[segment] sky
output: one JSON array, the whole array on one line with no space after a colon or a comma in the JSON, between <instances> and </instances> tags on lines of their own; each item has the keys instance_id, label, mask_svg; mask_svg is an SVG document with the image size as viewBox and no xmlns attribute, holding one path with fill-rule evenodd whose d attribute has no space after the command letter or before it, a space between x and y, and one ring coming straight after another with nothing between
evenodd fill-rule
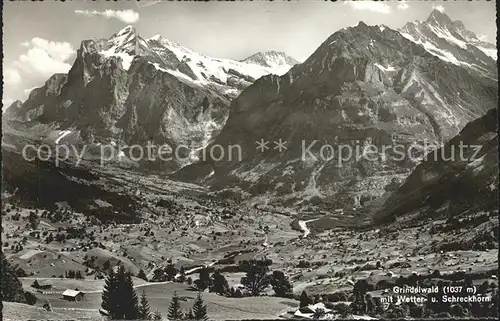
<instances>
[{"instance_id":1,"label":"sky","mask_svg":"<svg viewBox=\"0 0 500 321\"><path fill-rule=\"evenodd\" d=\"M330 35L342 28L357 25L360 20L369 25L385 25L395 29L403 27L407 21L425 20L434 8L441 10L450 16L452 20L461 20L467 28L492 43L496 43L496 10L494 1L386 1L382 2L364 1L341 1L337 2L305 0L300 1L206 2L176 2L154 0L146 1L97 1L35 2L27 1L4 2L3 13L3 71L4 81L2 101L5 109L15 100L25 100L32 88L41 86L54 73L67 72L73 64L77 50L82 40L96 38L107 38L127 25L132 25L144 39L159 34L192 50L214 57L240 60L257 52L271 50L282 51L300 61L304 61Z\"/></svg>"}]
</instances>

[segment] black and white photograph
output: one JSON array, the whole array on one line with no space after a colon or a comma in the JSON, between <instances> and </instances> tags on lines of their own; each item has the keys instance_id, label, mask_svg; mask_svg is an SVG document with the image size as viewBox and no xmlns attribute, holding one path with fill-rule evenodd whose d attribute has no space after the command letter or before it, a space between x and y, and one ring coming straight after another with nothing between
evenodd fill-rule
<instances>
[{"instance_id":1,"label":"black and white photograph","mask_svg":"<svg viewBox=\"0 0 500 321\"><path fill-rule=\"evenodd\" d=\"M201 321L248 320L372 320L499 319L498 273L499 195L497 25L496 1L124 1L2 1L2 104L1 319L6 321L61 320L88 321L129 320Z\"/></svg>"}]
</instances>

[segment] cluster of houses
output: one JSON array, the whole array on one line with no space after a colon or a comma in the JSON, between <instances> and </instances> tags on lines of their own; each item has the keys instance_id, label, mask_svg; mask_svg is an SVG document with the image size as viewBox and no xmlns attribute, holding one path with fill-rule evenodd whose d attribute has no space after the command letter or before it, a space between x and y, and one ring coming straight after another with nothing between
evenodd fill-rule
<instances>
[{"instance_id":1,"label":"cluster of houses","mask_svg":"<svg viewBox=\"0 0 500 321\"><path fill-rule=\"evenodd\" d=\"M62 298L68 301L72 301L77 302L83 301L85 297L84 298L85 293L77 289L66 289L66 290L62 292ZM36 289L40 292L42 292L42 289L44 293L52 293L57 294L61 292L57 291L51 291L53 286L52 282L49 280L39 280L37 279L32 283L32 287Z\"/></svg>"}]
</instances>

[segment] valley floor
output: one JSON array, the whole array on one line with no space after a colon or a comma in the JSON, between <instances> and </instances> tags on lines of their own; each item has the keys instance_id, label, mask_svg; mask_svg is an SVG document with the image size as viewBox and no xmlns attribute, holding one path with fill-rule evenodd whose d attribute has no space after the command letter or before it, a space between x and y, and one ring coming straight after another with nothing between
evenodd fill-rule
<instances>
[{"instance_id":1,"label":"valley floor","mask_svg":"<svg viewBox=\"0 0 500 321\"><path fill-rule=\"evenodd\" d=\"M221 270L231 287L238 286L244 273L237 270L238 262L251 259L272 259L270 270L281 270L290 278L296 297L305 290L311 297L343 292L349 294L357 280L365 279L373 287L368 293L375 297L391 294L393 284L400 276L407 277L412 275L429 276L437 270L443 279L460 271L473 275L473 283L478 286L485 281L497 284L498 252L497 248L440 250L450 240L465 239L475 229L481 234L481 226L469 227L436 233L436 226L447 226L445 221L406 226L402 223L398 226L352 228L352 221L363 221L364 212L344 214L309 211L305 213L246 203L238 204L218 199L199 186L171 181L159 176L144 176L108 167L99 173L100 179L94 184L101 184L108 190L138 198L137 215L141 217L141 223L123 224L101 222L97 216L77 212L65 207L64 202L58 203L59 211L27 208L13 201L4 207L3 216L2 248L10 264L23 270L27 276L21 278L24 289L32 291L38 300L35 306L24 309L14 303L7 303L4 313L4 320L24 320L41 318L94 320L103 319L99 312L104 281L99 279L95 268L103 269L106 264L114 265L120 262L135 275L142 269L151 280L154 270L171 262L178 268L183 266L193 280L198 278L196 266L210 265L216 270ZM275 297L271 287L259 297L229 298L210 293L204 294L209 316L214 319L270 319L289 315L297 310L299 301ZM165 317L174 290L184 299L182 307L190 307L197 293L188 284L169 282L149 282L134 277L134 283L138 294L145 290L153 311L158 309ZM76 288L86 293L84 302L70 302L60 298L63 290ZM35 280L50 280L51 288L46 290L33 289L32 284ZM82 271L85 275L83 280L64 278L68 270ZM498 217L493 212L485 224L498 227ZM53 309L49 314L39 307L49 301ZM64 233L64 240L56 239ZM50 233L54 237L46 241Z\"/></svg>"}]
</instances>

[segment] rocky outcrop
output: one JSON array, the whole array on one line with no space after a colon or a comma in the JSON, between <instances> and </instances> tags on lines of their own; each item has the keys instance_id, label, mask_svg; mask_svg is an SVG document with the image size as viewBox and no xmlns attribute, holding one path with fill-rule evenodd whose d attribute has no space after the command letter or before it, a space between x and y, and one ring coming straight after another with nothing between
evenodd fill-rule
<instances>
[{"instance_id":1,"label":"rocky outcrop","mask_svg":"<svg viewBox=\"0 0 500 321\"><path fill-rule=\"evenodd\" d=\"M423 162L417 166L401 187L386 201L375 217L376 223L387 223L410 216L415 221L425 222L429 219L449 218L466 212L470 214L491 211L498 211L498 158L497 109L492 109L484 116L470 123L455 137L439 149L428 154Z\"/></svg>"}]
</instances>

